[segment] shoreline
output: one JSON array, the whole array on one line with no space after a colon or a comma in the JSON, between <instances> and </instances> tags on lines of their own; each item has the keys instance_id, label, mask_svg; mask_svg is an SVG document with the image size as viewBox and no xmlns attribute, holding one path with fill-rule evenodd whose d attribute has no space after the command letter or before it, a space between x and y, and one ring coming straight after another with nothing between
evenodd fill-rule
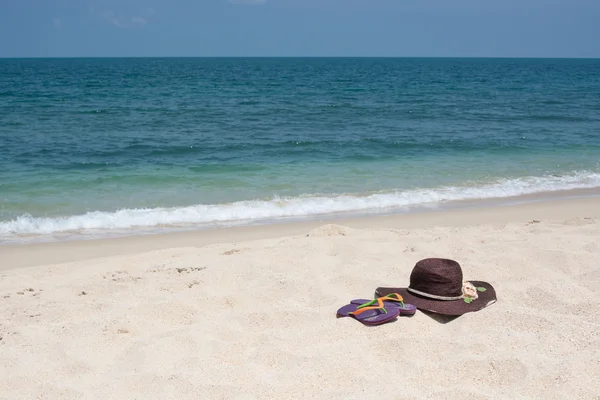
<instances>
[{"instance_id":1,"label":"shoreline","mask_svg":"<svg viewBox=\"0 0 600 400\"><path fill-rule=\"evenodd\" d=\"M513 204L464 205L464 207L406 213L366 215L341 218L316 218L308 220L246 225L242 226L198 229L164 233L159 233L92 239L80 239L0 245L0 257L3 261L0 270L73 262L159 250L187 247L198 247L221 243L232 243L241 241L271 239L304 234L323 225L340 225L357 229L404 229L442 227L456 227L489 224L503 224L515 222L526 222L530 220L561 220L582 217L593 218L600 217L600 200L591 196L592 192L588 190L574 198L568 198L548 200L538 196L536 201L529 201Z\"/></svg>"},{"instance_id":2,"label":"shoreline","mask_svg":"<svg viewBox=\"0 0 600 400\"><path fill-rule=\"evenodd\" d=\"M381 216L390 216L412 214L420 214L433 211L451 211L465 209L474 209L490 207L497 207L571 199L600 198L600 187L541 192L515 196L475 199L454 200L417 204L407 206L378 209L371 209L348 211L268 218L259 218L252 220L216 221L205 223L197 223L165 225L158 224L154 226L113 229L84 229L82 233L71 231L61 231L44 234L24 234L11 236L0 239L0 248L9 245L21 245L84 240L112 239L163 234L168 234L241 227L247 227L320 221L334 221ZM81 215L72 215L68 217L76 217Z\"/></svg>"}]
</instances>

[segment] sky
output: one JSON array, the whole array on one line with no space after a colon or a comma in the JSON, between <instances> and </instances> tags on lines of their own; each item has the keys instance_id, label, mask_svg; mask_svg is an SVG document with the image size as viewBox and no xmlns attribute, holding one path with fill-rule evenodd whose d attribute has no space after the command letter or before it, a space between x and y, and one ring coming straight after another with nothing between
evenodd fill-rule
<instances>
[{"instance_id":1,"label":"sky","mask_svg":"<svg viewBox=\"0 0 600 400\"><path fill-rule=\"evenodd\" d=\"M146 57L295 56L462 57L600 57L600 0L268 0L0 0L0 57Z\"/></svg>"}]
</instances>

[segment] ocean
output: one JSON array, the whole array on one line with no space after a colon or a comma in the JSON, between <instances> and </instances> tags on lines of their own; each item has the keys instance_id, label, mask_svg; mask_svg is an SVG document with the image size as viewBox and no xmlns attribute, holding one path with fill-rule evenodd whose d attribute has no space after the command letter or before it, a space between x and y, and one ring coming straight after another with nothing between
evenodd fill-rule
<instances>
[{"instance_id":1,"label":"ocean","mask_svg":"<svg viewBox=\"0 0 600 400\"><path fill-rule=\"evenodd\" d=\"M294 219L409 212L417 209L450 207L465 201L509 200L532 194L551 195L574 189L600 188L600 60L580 59L270 58L119 58L115 59L0 59L0 241L4 243L67 238L81 238L273 222Z\"/></svg>"}]
</instances>

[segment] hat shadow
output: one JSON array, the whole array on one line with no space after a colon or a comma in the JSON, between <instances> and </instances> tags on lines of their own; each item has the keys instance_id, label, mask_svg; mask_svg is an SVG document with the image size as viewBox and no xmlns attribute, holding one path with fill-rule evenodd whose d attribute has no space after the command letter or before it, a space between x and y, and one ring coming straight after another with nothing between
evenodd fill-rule
<instances>
[{"instance_id":1,"label":"hat shadow","mask_svg":"<svg viewBox=\"0 0 600 400\"><path fill-rule=\"evenodd\" d=\"M441 324L446 324L455 320L461 316L462 315L447 315L435 313L430 311L420 310L419 311Z\"/></svg>"}]
</instances>

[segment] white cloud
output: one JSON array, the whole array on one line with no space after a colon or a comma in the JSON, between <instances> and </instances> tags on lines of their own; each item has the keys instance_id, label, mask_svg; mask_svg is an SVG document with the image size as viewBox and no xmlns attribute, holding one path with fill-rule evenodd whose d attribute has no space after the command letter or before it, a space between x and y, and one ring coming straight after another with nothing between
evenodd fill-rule
<instances>
[{"instance_id":1,"label":"white cloud","mask_svg":"<svg viewBox=\"0 0 600 400\"><path fill-rule=\"evenodd\" d=\"M133 24L144 25L148 22L147 21L145 18L137 16L132 18L131 21Z\"/></svg>"},{"instance_id":2,"label":"white cloud","mask_svg":"<svg viewBox=\"0 0 600 400\"><path fill-rule=\"evenodd\" d=\"M125 24L118 18L114 16L107 16L107 20L113 25L118 27L122 27L122 28L126 27L126 24Z\"/></svg>"},{"instance_id":3,"label":"white cloud","mask_svg":"<svg viewBox=\"0 0 600 400\"><path fill-rule=\"evenodd\" d=\"M63 27L63 26L62 22L60 18L54 17L53 19L52 17L52 22L55 28L58 29L62 29Z\"/></svg>"},{"instance_id":4,"label":"white cloud","mask_svg":"<svg viewBox=\"0 0 600 400\"><path fill-rule=\"evenodd\" d=\"M268 1L266 0L228 0L230 4L247 5L263 5Z\"/></svg>"},{"instance_id":5,"label":"white cloud","mask_svg":"<svg viewBox=\"0 0 600 400\"><path fill-rule=\"evenodd\" d=\"M89 13L99 20L119 28L137 28L142 27L148 24L154 12L154 10L150 8L138 15L125 14L125 15L114 10L105 10L101 11L91 7Z\"/></svg>"}]
</instances>

